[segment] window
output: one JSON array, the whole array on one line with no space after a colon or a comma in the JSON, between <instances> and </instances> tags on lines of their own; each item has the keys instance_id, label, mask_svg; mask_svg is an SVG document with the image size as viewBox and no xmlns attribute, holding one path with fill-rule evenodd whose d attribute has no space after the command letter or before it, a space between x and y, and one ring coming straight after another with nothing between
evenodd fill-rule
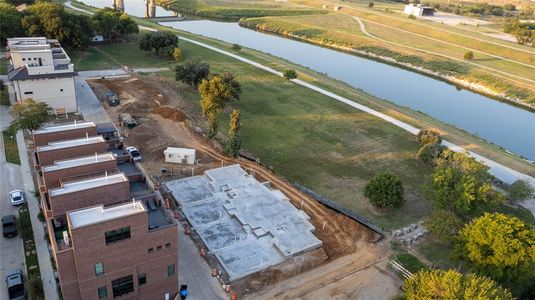
<instances>
[{"instance_id":1,"label":"window","mask_svg":"<svg viewBox=\"0 0 535 300\"><path fill-rule=\"evenodd\" d=\"M98 299L102 299L106 297L107 297L107 291L106 286L103 286L98 288Z\"/></svg>"},{"instance_id":2,"label":"window","mask_svg":"<svg viewBox=\"0 0 535 300\"><path fill-rule=\"evenodd\" d=\"M101 261L100 263L96 263L95 266L95 274L97 277L103 275L104 273L103 263Z\"/></svg>"},{"instance_id":3,"label":"window","mask_svg":"<svg viewBox=\"0 0 535 300\"><path fill-rule=\"evenodd\" d=\"M112 281L112 285L113 297L117 297L130 293L134 291L133 278L132 274L128 276L124 277Z\"/></svg>"},{"instance_id":4,"label":"window","mask_svg":"<svg viewBox=\"0 0 535 300\"><path fill-rule=\"evenodd\" d=\"M157 252L158 251L162 249L162 246L160 245L158 246L157 246L156 250L157 248Z\"/></svg>"},{"instance_id":5,"label":"window","mask_svg":"<svg viewBox=\"0 0 535 300\"><path fill-rule=\"evenodd\" d=\"M169 277L174 275L175 273L175 265L173 264L169 265L167 267L167 272Z\"/></svg>"},{"instance_id":6,"label":"window","mask_svg":"<svg viewBox=\"0 0 535 300\"><path fill-rule=\"evenodd\" d=\"M22 61L26 61L26 58L22 58Z\"/></svg>"},{"instance_id":7,"label":"window","mask_svg":"<svg viewBox=\"0 0 535 300\"><path fill-rule=\"evenodd\" d=\"M165 248L170 248L171 244L170 243L166 243L165 246Z\"/></svg>"},{"instance_id":8,"label":"window","mask_svg":"<svg viewBox=\"0 0 535 300\"><path fill-rule=\"evenodd\" d=\"M59 90L62 92L65 90L61 89Z\"/></svg>"},{"instance_id":9,"label":"window","mask_svg":"<svg viewBox=\"0 0 535 300\"><path fill-rule=\"evenodd\" d=\"M24 92L25 95L33 94L33 91L28 91L30 92Z\"/></svg>"},{"instance_id":10,"label":"window","mask_svg":"<svg viewBox=\"0 0 535 300\"><path fill-rule=\"evenodd\" d=\"M148 249L148 253L152 253L153 252L153 248L149 248L151 249Z\"/></svg>"},{"instance_id":11,"label":"window","mask_svg":"<svg viewBox=\"0 0 535 300\"><path fill-rule=\"evenodd\" d=\"M106 244L114 243L125 239L129 239L131 235L130 234L130 227L128 226L129 227L124 227L119 229L106 232L105 231L105 236Z\"/></svg>"},{"instance_id":12,"label":"window","mask_svg":"<svg viewBox=\"0 0 535 300\"><path fill-rule=\"evenodd\" d=\"M138 284L141 285L146 284L147 280L146 279L146 274L144 273L142 273L138 275Z\"/></svg>"}]
</instances>

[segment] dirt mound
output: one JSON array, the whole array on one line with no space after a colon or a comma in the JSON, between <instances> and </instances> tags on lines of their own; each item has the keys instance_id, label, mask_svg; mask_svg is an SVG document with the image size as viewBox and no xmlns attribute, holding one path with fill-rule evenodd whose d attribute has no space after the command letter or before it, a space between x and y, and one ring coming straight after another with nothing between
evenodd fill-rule
<instances>
[{"instance_id":1,"label":"dirt mound","mask_svg":"<svg viewBox=\"0 0 535 300\"><path fill-rule=\"evenodd\" d=\"M154 110L153 108L152 113L157 114L161 116L166 119L169 119L175 122L181 122L185 121L186 117L183 113L176 109L167 107L160 107L155 109Z\"/></svg>"}]
</instances>

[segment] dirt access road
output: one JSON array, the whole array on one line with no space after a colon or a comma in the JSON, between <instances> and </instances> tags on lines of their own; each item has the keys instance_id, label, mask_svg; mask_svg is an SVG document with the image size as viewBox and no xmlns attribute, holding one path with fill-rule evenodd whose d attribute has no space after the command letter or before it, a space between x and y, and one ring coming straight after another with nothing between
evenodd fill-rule
<instances>
[{"instance_id":1,"label":"dirt access road","mask_svg":"<svg viewBox=\"0 0 535 300\"><path fill-rule=\"evenodd\" d=\"M90 85L99 99L104 100L106 92L112 91L119 95L122 103L114 108L104 104L112 120L117 120L118 114L126 112L134 116L139 122L139 126L132 129L121 128L121 133L126 137L125 144L139 147L143 156L142 166L152 178L161 176L161 168L172 169L176 177L192 176L191 166L172 165L164 163L163 150L168 146L195 148L201 164L193 167L193 174L199 174L205 170L225 165L238 163L260 181L269 181L272 186L287 195L293 205L305 211L311 218L311 222L316 228L315 235L324 242L322 248L293 258L282 264L231 283L241 298L264 291L268 298L292 299L301 295L318 295L322 293L341 295L359 295L374 286L372 278L380 277L393 289L385 291L390 295L401 283L384 274L386 268L380 268L380 273L375 266L389 255L385 242L374 244L369 242L377 238L376 234L353 220L328 208L296 189L293 185L261 166L248 160L229 158L221 153L221 146L206 138L196 131L201 119L191 103L186 100L168 83L156 75L148 77L121 78L89 81ZM290 290L284 287L293 280L302 281L305 277L315 288L312 292L309 284L297 284ZM361 284L344 284L348 279L359 280ZM266 291L289 291L274 295Z\"/></svg>"}]
</instances>

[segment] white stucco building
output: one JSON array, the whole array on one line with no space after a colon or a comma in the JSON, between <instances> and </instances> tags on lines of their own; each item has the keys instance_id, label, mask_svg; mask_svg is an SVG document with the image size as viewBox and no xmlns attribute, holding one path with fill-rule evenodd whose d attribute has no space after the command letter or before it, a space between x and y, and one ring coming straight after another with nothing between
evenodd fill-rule
<instances>
[{"instance_id":1,"label":"white stucco building","mask_svg":"<svg viewBox=\"0 0 535 300\"><path fill-rule=\"evenodd\" d=\"M424 6L420 4L406 4L404 8L404 13L408 15L421 16L433 16L436 12L435 8L427 6Z\"/></svg>"},{"instance_id":2,"label":"white stucco building","mask_svg":"<svg viewBox=\"0 0 535 300\"><path fill-rule=\"evenodd\" d=\"M68 55L57 40L46 39L45 37L26 37L22 38L7 38L8 57L11 63L8 67L8 78L13 84L17 101L31 98L37 101L45 102L58 113L71 112L77 112L77 104L75 90L74 77L76 73Z\"/></svg>"}]
</instances>

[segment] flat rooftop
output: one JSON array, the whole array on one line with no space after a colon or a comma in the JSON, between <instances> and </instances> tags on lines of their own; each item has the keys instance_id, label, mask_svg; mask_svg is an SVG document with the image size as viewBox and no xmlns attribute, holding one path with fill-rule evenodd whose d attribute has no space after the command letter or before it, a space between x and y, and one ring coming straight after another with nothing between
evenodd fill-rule
<instances>
[{"instance_id":1,"label":"flat rooftop","mask_svg":"<svg viewBox=\"0 0 535 300\"><path fill-rule=\"evenodd\" d=\"M47 172L76 167L98 163L108 161L115 161L115 156L111 153L105 153L72 159L55 161L53 165L46 166L42 168L42 172Z\"/></svg>"},{"instance_id":2,"label":"flat rooftop","mask_svg":"<svg viewBox=\"0 0 535 300\"><path fill-rule=\"evenodd\" d=\"M35 135L52 133L77 129L84 128L96 127L97 125L93 122L75 122L73 123L58 125L45 126L45 127L38 130L35 130L33 134Z\"/></svg>"},{"instance_id":3,"label":"flat rooftop","mask_svg":"<svg viewBox=\"0 0 535 300\"><path fill-rule=\"evenodd\" d=\"M180 204L184 213L208 248L218 259L229 275L231 280L235 280L277 264L281 263L291 256L320 247L322 243L313 233L315 229L306 214L292 205L284 194L277 190L272 190L249 175L237 164L207 171L202 175L166 182L166 186Z\"/></svg>"},{"instance_id":4,"label":"flat rooftop","mask_svg":"<svg viewBox=\"0 0 535 300\"><path fill-rule=\"evenodd\" d=\"M49 196L52 197L61 195L80 191L99 187L118 183L123 182L128 182L128 178L122 173L118 173L120 174L107 175L99 177L83 180L66 183L60 188L50 189L49 192Z\"/></svg>"},{"instance_id":5,"label":"flat rooftop","mask_svg":"<svg viewBox=\"0 0 535 300\"><path fill-rule=\"evenodd\" d=\"M104 138L101 136L95 136L93 137L67 140L63 141L53 142L49 142L48 145L40 146L36 148L37 152L41 152L54 150L66 148L79 146L98 143L105 142Z\"/></svg>"},{"instance_id":6,"label":"flat rooftop","mask_svg":"<svg viewBox=\"0 0 535 300\"><path fill-rule=\"evenodd\" d=\"M106 208L101 205L74 211L67 212L70 223L70 228L73 229L108 221L120 218L134 215L139 213L146 212L145 206L140 201L136 201Z\"/></svg>"}]
</instances>

